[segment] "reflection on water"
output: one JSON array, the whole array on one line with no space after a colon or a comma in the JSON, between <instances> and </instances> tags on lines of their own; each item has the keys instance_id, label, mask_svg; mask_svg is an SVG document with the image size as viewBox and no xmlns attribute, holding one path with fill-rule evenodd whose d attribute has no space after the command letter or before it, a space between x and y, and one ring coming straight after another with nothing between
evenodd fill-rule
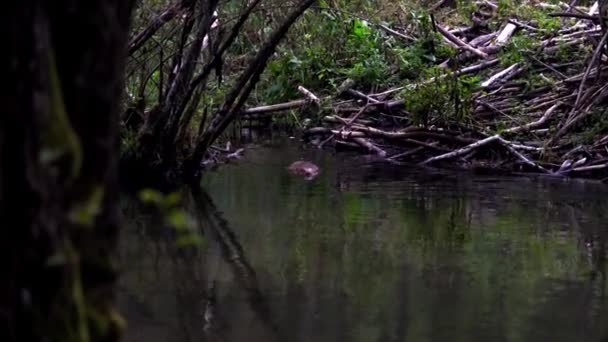
<instances>
[{"instance_id":1,"label":"reflection on water","mask_svg":"<svg viewBox=\"0 0 608 342\"><path fill-rule=\"evenodd\" d=\"M125 341L567 341L608 341L608 309L606 275L608 189L600 184L523 178L490 178L382 165L361 157L300 150L297 145L281 141L249 150L245 160L207 175L202 193L187 193L188 210L196 217L207 239L203 250L177 249L170 230L160 227L158 218L148 214L131 201L124 201L126 225L120 247L120 260L125 270L120 284L119 301L130 323ZM288 174L285 167L302 156L321 165L321 176L310 182Z\"/></svg>"}]
</instances>

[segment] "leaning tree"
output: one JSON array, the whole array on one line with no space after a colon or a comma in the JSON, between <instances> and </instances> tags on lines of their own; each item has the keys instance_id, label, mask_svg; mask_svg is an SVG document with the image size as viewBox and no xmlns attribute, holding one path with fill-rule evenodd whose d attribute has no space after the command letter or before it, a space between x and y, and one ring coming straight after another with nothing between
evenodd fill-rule
<instances>
[{"instance_id":1,"label":"leaning tree","mask_svg":"<svg viewBox=\"0 0 608 342\"><path fill-rule=\"evenodd\" d=\"M263 41L252 45L253 52L242 66L226 72L225 65L233 63L239 39L244 33L247 23L259 17L259 13L278 6L277 1L252 0L221 3L217 0L178 0L159 10L151 10L156 15L146 15L150 7L139 7L135 18L136 26L142 26L133 33L129 43L129 61L128 72L132 103L125 111L123 117L124 129L136 133L132 150L123 157L125 169L140 177L154 173L156 179L182 179L197 180L199 165L214 142L238 116L279 44L299 17L317 1L313 0L297 0L280 2L282 10L269 21L279 23L270 26L272 30ZM210 78L215 75L221 83L224 72L230 75L220 103L210 106L201 100L210 93Z\"/></svg>"}]
</instances>

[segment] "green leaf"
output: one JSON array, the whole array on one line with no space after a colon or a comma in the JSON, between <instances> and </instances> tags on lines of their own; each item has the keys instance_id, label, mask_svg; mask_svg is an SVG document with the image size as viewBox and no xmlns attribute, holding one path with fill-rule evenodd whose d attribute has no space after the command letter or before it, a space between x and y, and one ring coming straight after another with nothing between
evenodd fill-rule
<instances>
[{"instance_id":1,"label":"green leaf","mask_svg":"<svg viewBox=\"0 0 608 342\"><path fill-rule=\"evenodd\" d=\"M359 19L355 19L354 22L353 28L353 32L352 33L354 37L361 39L365 38L369 36L371 32L369 26L367 22Z\"/></svg>"},{"instance_id":2,"label":"green leaf","mask_svg":"<svg viewBox=\"0 0 608 342\"><path fill-rule=\"evenodd\" d=\"M176 245L179 247L185 247L190 246L201 247L204 242L204 241L203 237L197 234L185 234L181 236L179 236L176 240Z\"/></svg>"},{"instance_id":3,"label":"green leaf","mask_svg":"<svg viewBox=\"0 0 608 342\"><path fill-rule=\"evenodd\" d=\"M144 189L139 192L139 196L138 196L141 202L148 204L160 204L162 200L162 194L158 191L154 189Z\"/></svg>"},{"instance_id":4,"label":"green leaf","mask_svg":"<svg viewBox=\"0 0 608 342\"><path fill-rule=\"evenodd\" d=\"M190 222L187 215L183 209L172 209L167 215L166 219L171 226L177 230L184 230L190 227Z\"/></svg>"},{"instance_id":5,"label":"green leaf","mask_svg":"<svg viewBox=\"0 0 608 342\"><path fill-rule=\"evenodd\" d=\"M92 226L96 218L100 213L102 209L102 204L104 196L104 189L101 185L96 185L91 191L88 198L84 201L75 206L70 212L69 217L72 222L79 224L83 226Z\"/></svg>"}]
</instances>

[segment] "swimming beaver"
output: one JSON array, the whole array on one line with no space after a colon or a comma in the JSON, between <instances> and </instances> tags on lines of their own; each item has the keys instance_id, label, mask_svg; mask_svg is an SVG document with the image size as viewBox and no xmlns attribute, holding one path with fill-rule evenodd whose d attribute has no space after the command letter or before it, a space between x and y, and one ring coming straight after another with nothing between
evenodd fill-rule
<instances>
[{"instance_id":1,"label":"swimming beaver","mask_svg":"<svg viewBox=\"0 0 608 342\"><path fill-rule=\"evenodd\" d=\"M288 169L291 173L302 176L306 179L311 179L315 177L319 174L319 167L311 162L305 161L296 161L289 166Z\"/></svg>"}]
</instances>

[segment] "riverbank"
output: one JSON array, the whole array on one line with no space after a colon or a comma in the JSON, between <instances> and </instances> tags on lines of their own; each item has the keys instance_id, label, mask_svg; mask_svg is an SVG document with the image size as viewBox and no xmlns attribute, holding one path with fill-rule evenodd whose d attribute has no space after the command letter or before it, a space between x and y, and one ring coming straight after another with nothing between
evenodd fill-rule
<instances>
[{"instance_id":1,"label":"riverbank","mask_svg":"<svg viewBox=\"0 0 608 342\"><path fill-rule=\"evenodd\" d=\"M463 17L460 12L439 6L431 16L437 54L428 58L435 58L447 49L453 51L448 58L438 59L435 65L422 71L417 79L389 89L372 89L350 79L343 82L332 96L315 96L317 90L300 87L303 99L277 105L252 108L244 112L246 118L265 116L281 110L306 107L305 113L316 112L316 124L303 130L305 140L319 147L352 148L377 155L389 162L501 172L530 172L554 176L608 179L608 117L605 112L608 93L604 49L608 36L600 23L597 2L586 8L530 2L508 8L488 0L472 5L469 17ZM387 38L408 40L413 47L428 38L428 32L409 32L407 27L383 27Z\"/></svg>"}]
</instances>

